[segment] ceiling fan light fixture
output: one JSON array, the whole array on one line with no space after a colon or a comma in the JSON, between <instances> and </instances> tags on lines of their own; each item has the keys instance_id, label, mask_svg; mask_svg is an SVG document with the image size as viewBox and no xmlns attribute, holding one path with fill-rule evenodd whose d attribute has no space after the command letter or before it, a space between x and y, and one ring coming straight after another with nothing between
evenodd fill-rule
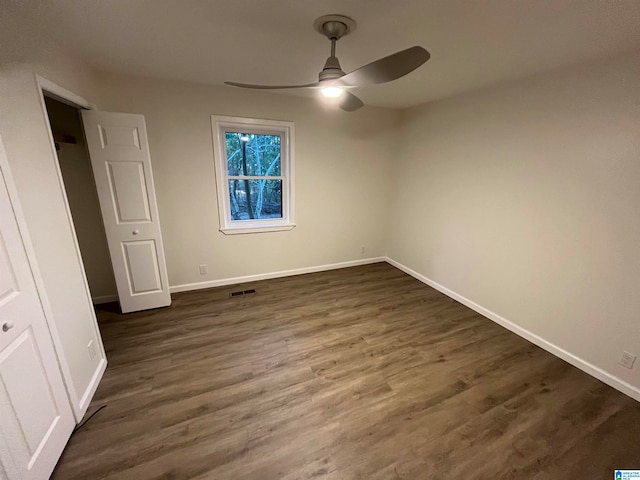
<instances>
[{"instance_id":1,"label":"ceiling fan light fixture","mask_svg":"<svg viewBox=\"0 0 640 480\"><path fill-rule=\"evenodd\" d=\"M344 91L345 90L341 87L335 86L325 86L327 87L322 87L321 90L322 95L328 98L336 98L342 95Z\"/></svg>"}]
</instances>

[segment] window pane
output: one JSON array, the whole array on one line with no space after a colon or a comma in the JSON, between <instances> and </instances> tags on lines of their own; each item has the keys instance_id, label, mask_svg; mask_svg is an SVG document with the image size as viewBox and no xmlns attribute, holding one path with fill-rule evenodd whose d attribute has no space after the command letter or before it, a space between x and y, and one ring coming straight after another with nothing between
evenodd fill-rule
<instances>
[{"instance_id":1,"label":"window pane","mask_svg":"<svg viewBox=\"0 0 640 480\"><path fill-rule=\"evenodd\" d=\"M227 155L227 167L229 176L281 176L281 137L278 135L267 135L226 131L225 135Z\"/></svg>"},{"instance_id":2,"label":"window pane","mask_svg":"<svg viewBox=\"0 0 640 480\"><path fill-rule=\"evenodd\" d=\"M266 178L259 180L245 180L239 179L229 180L229 187L231 211L231 217L233 221L244 220L272 218L282 218L282 180L267 180Z\"/></svg>"}]
</instances>

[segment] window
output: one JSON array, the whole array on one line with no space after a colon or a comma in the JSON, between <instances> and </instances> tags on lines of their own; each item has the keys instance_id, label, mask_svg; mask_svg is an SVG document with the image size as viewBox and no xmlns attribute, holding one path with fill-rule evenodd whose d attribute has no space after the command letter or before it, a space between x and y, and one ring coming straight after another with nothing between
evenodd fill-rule
<instances>
[{"instance_id":1,"label":"window","mask_svg":"<svg viewBox=\"0 0 640 480\"><path fill-rule=\"evenodd\" d=\"M295 226L293 219L293 149L294 124L290 122L251 119L235 117L212 116L212 121L220 226L220 230L227 234L290 230Z\"/></svg>"}]
</instances>

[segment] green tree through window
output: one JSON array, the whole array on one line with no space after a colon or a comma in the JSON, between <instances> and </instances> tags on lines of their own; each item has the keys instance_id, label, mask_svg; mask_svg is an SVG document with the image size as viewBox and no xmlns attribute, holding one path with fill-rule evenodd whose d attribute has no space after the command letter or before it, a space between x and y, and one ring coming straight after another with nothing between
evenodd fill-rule
<instances>
[{"instance_id":1,"label":"green tree through window","mask_svg":"<svg viewBox=\"0 0 640 480\"><path fill-rule=\"evenodd\" d=\"M232 221L283 217L282 200L281 153L281 135L268 135L226 131L225 135L231 216Z\"/></svg>"}]
</instances>

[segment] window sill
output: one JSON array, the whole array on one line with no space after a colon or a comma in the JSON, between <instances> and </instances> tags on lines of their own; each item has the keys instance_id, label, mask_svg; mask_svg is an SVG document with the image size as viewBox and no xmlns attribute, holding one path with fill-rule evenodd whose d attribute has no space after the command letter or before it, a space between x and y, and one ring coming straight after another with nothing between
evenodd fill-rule
<instances>
[{"instance_id":1,"label":"window sill","mask_svg":"<svg viewBox=\"0 0 640 480\"><path fill-rule=\"evenodd\" d=\"M297 224L282 224L284 225L266 226L243 226L220 228L220 230L223 234L228 235L245 234L262 233L292 230Z\"/></svg>"}]
</instances>

